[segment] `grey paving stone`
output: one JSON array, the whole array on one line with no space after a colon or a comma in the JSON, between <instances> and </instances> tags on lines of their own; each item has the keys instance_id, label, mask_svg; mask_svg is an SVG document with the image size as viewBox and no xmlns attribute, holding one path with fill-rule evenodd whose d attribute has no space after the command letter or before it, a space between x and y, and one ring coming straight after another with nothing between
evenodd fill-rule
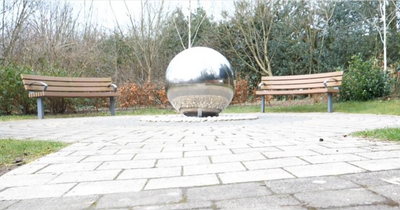
<instances>
[{"instance_id":1,"label":"grey paving stone","mask_svg":"<svg viewBox=\"0 0 400 210\"><path fill-rule=\"evenodd\" d=\"M103 170L101 171L91 171L73 172L69 172L63 173L48 183L53 184L62 183L66 183L75 182L73 183L79 182L100 181L112 180L115 179L120 172L122 170Z\"/></svg>"},{"instance_id":2,"label":"grey paving stone","mask_svg":"<svg viewBox=\"0 0 400 210\"><path fill-rule=\"evenodd\" d=\"M275 147L271 146L263 146L265 147L249 148L235 149L231 149L231 151L235 154L247 153L256 152L276 152L283 151Z\"/></svg>"},{"instance_id":3,"label":"grey paving stone","mask_svg":"<svg viewBox=\"0 0 400 210\"><path fill-rule=\"evenodd\" d=\"M98 200L96 207L96 209L125 208L128 207L133 207L145 205L156 205L161 204L176 203L180 202L183 198L182 190L178 189L168 189L166 190L157 190L136 192L126 193L122 193L105 195Z\"/></svg>"},{"instance_id":4,"label":"grey paving stone","mask_svg":"<svg viewBox=\"0 0 400 210\"><path fill-rule=\"evenodd\" d=\"M302 166L284 167L284 169L288 171L297 177L307 177L318 176L335 175L364 172L364 170L362 169L346 163L342 163L340 162L338 163L328 163Z\"/></svg>"},{"instance_id":5,"label":"grey paving stone","mask_svg":"<svg viewBox=\"0 0 400 210\"><path fill-rule=\"evenodd\" d=\"M267 209L298 210L307 210L304 208L295 205L299 205L298 201L292 197L287 195L276 195L274 196L267 196L248 198L236 199L219 201L215 202L216 208L219 209L233 210L238 209L245 210L243 209L259 210L257 209L263 210Z\"/></svg>"},{"instance_id":6,"label":"grey paving stone","mask_svg":"<svg viewBox=\"0 0 400 210\"><path fill-rule=\"evenodd\" d=\"M65 209L72 210L79 210L88 208L94 203L98 200L99 196L84 196L82 197L69 197L53 198L37 199L33 199L23 200L13 205L6 210L67 210Z\"/></svg>"},{"instance_id":7,"label":"grey paving stone","mask_svg":"<svg viewBox=\"0 0 400 210\"><path fill-rule=\"evenodd\" d=\"M382 151L372 152L358 153L357 155L371 159L382 159L393 158L400 157L400 150L395 150L391 151Z\"/></svg>"},{"instance_id":8,"label":"grey paving stone","mask_svg":"<svg viewBox=\"0 0 400 210\"><path fill-rule=\"evenodd\" d=\"M140 153L135 156L134 160L152 159L163 159L178 158L182 158L183 156L183 152L167 152L163 153Z\"/></svg>"},{"instance_id":9,"label":"grey paving stone","mask_svg":"<svg viewBox=\"0 0 400 210\"><path fill-rule=\"evenodd\" d=\"M341 162L358 161L367 160L367 158L352 154L335 154L331 155L326 155L310 156L302 157L302 159L309 162L314 164L323 163L337 162Z\"/></svg>"},{"instance_id":10,"label":"grey paving stone","mask_svg":"<svg viewBox=\"0 0 400 210\"><path fill-rule=\"evenodd\" d=\"M398 158L382 159L376 160L358 161L354 161L350 163L353 164L367 170L372 171L387 170L396 169L400 169L400 158L396 157Z\"/></svg>"},{"instance_id":11,"label":"grey paving stone","mask_svg":"<svg viewBox=\"0 0 400 210\"><path fill-rule=\"evenodd\" d=\"M147 168L151 168L155 166L156 160L134 160L130 161L108 161L101 164L97 169L97 170L101 170L120 169L132 169Z\"/></svg>"},{"instance_id":12,"label":"grey paving stone","mask_svg":"<svg viewBox=\"0 0 400 210\"><path fill-rule=\"evenodd\" d=\"M58 174L66 172L70 172L87 171L93 170L98 167L101 163L100 162L97 162L93 163L71 163L55 164L51 164L37 172L38 174L45 173L53 173Z\"/></svg>"},{"instance_id":13,"label":"grey paving stone","mask_svg":"<svg viewBox=\"0 0 400 210\"><path fill-rule=\"evenodd\" d=\"M310 150L297 150L295 151L288 151L270 152L263 152L264 155L269 158L275 158L292 157L310 156L312 155L319 155L319 154Z\"/></svg>"},{"instance_id":14,"label":"grey paving stone","mask_svg":"<svg viewBox=\"0 0 400 210\"><path fill-rule=\"evenodd\" d=\"M400 210L400 178L398 184L394 184L382 186L376 186L369 188L371 190L381 195L391 199L396 202Z\"/></svg>"},{"instance_id":15,"label":"grey paving stone","mask_svg":"<svg viewBox=\"0 0 400 210\"><path fill-rule=\"evenodd\" d=\"M387 171L370 172L364 173L351 174L345 175L341 175L340 177L344 179L351 180L351 181L361 185L368 188L372 186L386 185L389 183L386 180L400 179L400 170L389 170Z\"/></svg>"},{"instance_id":16,"label":"grey paving stone","mask_svg":"<svg viewBox=\"0 0 400 210\"><path fill-rule=\"evenodd\" d=\"M77 163L87 157L83 156L77 156L71 157L73 156L61 157L53 157L49 156L47 157L43 157L32 162L29 164L51 164L68 163Z\"/></svg>"},{"instance_id":17,"label":"grey paving stone","mask_svg":"<svg viewBox=\"0 0 400 210\"><path fill-rule=\"evenodd\" d=\"M81 161L84 162L96 162L113 161L125 161L132 160L134 156L135 155L129 154L124 154L122 155L99 155L89 156L83 160Z\"/></svg>"},{"instance_id":18,"label":"grey paving stone","mask_svg":"<svg viewBox=\"0 0 400 210\"><path fill-rule=\"evenodd\" d=\"M82 150L71 153L70 156L85 156L102 155L110 155L114 154L120 150L114 149L112 150L110 149L106 150Z\"/></svg>"},{"instance_id":19,"label":"grey paving stone","mask_svg":"<svg viewBox=\"0 0 400 210\"><path fill-rule=\"evenodd\" d=\"M210 162L210 161L209 157L192 157L190 158L181 158L165 159L161 159L157 161L157 167L168 167L179 166L198 165L209 164Z\"/></svg>"},{"instance_id":20,"label":"grey paving stone","mask_svg":"<svg viewBox=\"0 0 400 210\"><path fill-rule=\"evenodd\" d=\"M186 187L204 186L211 185L215 185L220 184L218 179L216 175L197 175L195 176L190 176L172 177L168 178L150 179L147 184L144 190L157 189L171 188Z\"/></svg>"},{"instance_id":21,"label":"grey paving stone","mask_svg":"<svg viewBox=\"0 0 400 210\"><path fill-rule=\"evenodd\" d=\"M236 162L249 161L260 160L264 160L267 158L264 156L259 152L252 152L250 153L235 154L229 155L219 155L211 156L211 159L213 163Z\"/></svg>"},{"instance_id":22,"label":"grey paving stone","mask_svg":"<svg viewBox=\"0 0 400 210\"><path fill-rule=\"evenodd\" d=\"M247 161L243 162L244 166L250 170L267 169L276 168L280 168L288 166L295 166L304 165L308 165L310 164L296 157L292 157L288 158L280 158L263 160L249 161Z\"/></svg>"},{"instance_id":23,"label":"grey paving stone","mask_svg":"<svg viewBox=\"0 0 400 210\"><path fill-rule=\"evenodd\" d=\"M354 143L350 144L346 144L341 143L337 144L341 146L332 148L324 149L318 149L312 150L320 154L327 155L339 154L358 153L365 152L369 150L362 149L357 147L356 148Z\"/></svg>"},{"instance_id":24,"label":"grey paving stone","mask_svg":"<svg viewBox=\"0 0 400 210\"><path fill-rule=\"evenodd\" d=\"M356 188L360 187L360 186L350 181L343 179L341 179L335 176L327 176L323 177L312 177L292 179L265 181L265 185L274 192L278 194L292 194L302 192L309 192L329 190L336 190L343 189Z\"/></svg>"},{"instance_id":25,"label":"grey paving stone","mask_svg":"<svg viewBox=\"0 0 400 210\"><path fill-rule=\"evenodd\" d=\"M206 150L205 146L201 146L185 147L181 146L177 147L167 146L162 149L162 152L180 152L197 151L202 151Z\"/></svg>"},{"instance_id":26,"label":"grey paving stone","mask_svg":"<svg viewBox=\"0 0 400 210\"><path fill-rule=\"evenodd\" d=\"M170 204L165 205L151 206L136 207L133 209L138 210L189 210L193 209L200 210L213 210L213 203L211 202L206 202L202 201L204 202L192 202L188 203Z\"/></svg>"},{"instance_id":27,"label":"grey paving stone","mask_svg":"<svg viewBox=\"0 0 400 210\"><path fill-rule=\"evenodd\" d=\"M294 178L294 176L281 169L269 169L265 170L246 171L240 172L232 172L220 174L218 175L224 184L229 183L236 183L247 182L256 181L273 180L277 179Z\"/></svg>"},{"instance_id":28,"label":"grey paving stone","mask_svg":"<svg viewBox=\"0 0 400 210\"><path fill-rule=\"evenodd\" d=\"M218 149L220 150L215 150L197 151L192 151L186 152L184 153L184 157L197 157L206 156L221 155L225 155L232 154L232 152L228 149Z\"/></svg>"},{"instance_id":29,"label":"grey paving stone","mask_svg":"<svg viewBox=\"0 0 400 210\"><path fill-rule=\"evenodd\" d=\"M386 198L375 194L365 189L359 188L354 189L348 189L342 190L328 191L306 192L293 195L304 204L308 207L313 208L325 208L342 207L346 207L360 205L383 204L386 200Z\"/></svg>"},{"instance_id":30,"label":"grey paving stone","mask_svg":"<svg viewBox=\"0 0 400 210\"><path fill-rule=\"evenodd\" d=\"M13 175L1 176L0 179L0 186L12 187L15 186L29 186L46 184L56 177L58 175L52 174L30 174L26 175Z\"/></svg>"},{"instance_id":31,"label":"grey paving stone","mask_svg":"<svg viewBox=\"0 0 400 210\"><path fill-rule=\"evenodd\" d=\"M27 165L23 165L1 176L18 175L25 175L32 174L49 165L47 164L34 164L36 165L30 164L25 164Z\"/></svg>"},{"instance_id":32,"label":"grey paving stone","mask_svg":"<svg viewBox=\"0 0 400 210\"><path fill-rule=\"evenodd\" d=\"M245 171L246 169L241 163L237 162L232 162L234 163L222 163L208 164L200 165L184 166L183 169L183 175L197 175L204 174L219 173L230 172L241 171Z\"/></svg>"},{"instance_id":33,"label":"grey paving stone","mask_svg":"<svg viewBox=\"0 0 400 210\"><path fill-rule=\"evenodd\" d=\"M60 197L70 190L70 189L76 185L76 183L70 183L68 184L58 184L50 185L32 186L18 187L8 188L1 192L0 193L0 200L17 200L26 199L41 198Z\"/></svg>"},{"instance_id":34,"label":"grey paving stone","mask_svg":"<svg viewBox=\"0 0 400 210\"><path fill-rule=\"evenodd\" d=\"M145 179L139 179L137 180L117 180L109 181L87 182L82 182L80 183L65 195L66 196L79 196L92 195L107 194L114 193L131 192L135 192L140 191L143 187L145 185L146 181Z\"/></svg>"},{"instance_id":35,"label":"grey paving stone","mask_svg":"<svg viewBox=\"0 0 400 210\"><path fill-rule=\"evenodd\" d=\"M169 177L180 176L182 171L181 167L168 167L164 168L156 168L140 169L136 169L124 170L118 177L118 179L140 179L147 178L145 179L152 178L156 178Z\"/></svg>"},{"instance_id":36,"label":"grey paving stone","mask_svg":"<svg viewBox=\"0 0 400 210\"><path fill-rule=\"evenodd\" d=\"M397 206L379 205L371 205L367 206L358 206L343 208L335 208L323 209L326 210L397 210L400 208Z\"/></svg>"},{"instance_id":37,"label":"grey paving stone","mask_svg":"<svg viewBox=\"0 0 400 210\"><path fill-rule=\"evenodd\" d=\"M15 203L18 201L0 201L0 210L3 210Z\"/></svg>"},{"instance_id":38,"label":"grey paving stone","mask_svg":"<svg viewBox=\"0 0 400 210\"><path fill-rule=\"evenodd\" d=\"M255 182L251 183L247 183L235 184L223 185L203 187L191 188L187 189L186 195L188 202L193 201L214 201L230 199L236 199L248 197L254 197L270 195L272 193L260 182Z\"/></svg>"},{"instance_id":39,"label":"grey paving stone","mask_svg":"<svg viewBox=\"0 0 400 210\"><path fill-rule=\"evenodd\" d=\"M161 152L163 148L164 147L160 147L156 148L137 148L131 149L123 148L119 150L116 154L120 155L121 154L132 154L149 153L154 153Z\"/></svg>"}]
</instances>

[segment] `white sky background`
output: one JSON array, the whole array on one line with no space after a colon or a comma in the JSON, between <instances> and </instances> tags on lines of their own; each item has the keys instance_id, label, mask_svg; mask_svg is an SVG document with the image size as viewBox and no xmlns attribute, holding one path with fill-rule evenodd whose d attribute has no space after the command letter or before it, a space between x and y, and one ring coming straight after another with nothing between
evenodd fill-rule
<instances>
[{"instance_id":1,"label":"white sky background","mask_svg":"<svg viewBox=\"0 0 400 210\"><path fill-rule=\"evenodd\" d=\"M126 0L125 2L122 0L93 0L93 3L95 14L98 14L97 18L97 22L102 25L110 29L114 28L116 22L117 20L119 24L123 25L127 24L128 18L128 11L126 5L127 5L131 14L136 15L140 15L141 7L141 0ZM191 6L193 13L199 4L206 10L208 16L213 16L215 21L221 18L221 11L223 10L232 11L233 7L233 0L191 0ZM164 4L169 12L171 12L177 7L181 7L183 13L187 16L189 13L189 0L165 0ZM75 6L79 7L83 9L85 4L87 8L91 4L91 0L72 0L68 2L70 2ZM160 1L152 0L148 2L152 2L156 3ZM138 19L140 17L134 16Z\"/></svg>"}]
</instances>

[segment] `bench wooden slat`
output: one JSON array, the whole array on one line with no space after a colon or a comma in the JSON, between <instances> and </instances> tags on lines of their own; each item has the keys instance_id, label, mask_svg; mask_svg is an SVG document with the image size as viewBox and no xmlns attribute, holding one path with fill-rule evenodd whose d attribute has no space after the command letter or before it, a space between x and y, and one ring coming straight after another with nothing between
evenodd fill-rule
<instances>
[{"instance_id":1,"label":"bench wooden slat","mask_svg":"<svg viewBox=\"0 0 400 210\"><path fill-rule=\"evenodd\" d=\"M58 87L48 86L46 90L46 92L112 92L114 88L110 87ZM33 86L25 85L25 89L31 91L43 91L43 86Z\"/></svg>"},{"instance_id":2,"label":"bench wooden slat","mask_svg":"<svg viewBox=\"0 0 400 210\"><path fill-rule=\"evenodd\" d=\"M266 85L272 84L270 85L281 84L308 84L315 83L322 84L323 86L323 82L327 80L328 78L335 79L330 81L330 82L334 82L334 80L341 81L342 81L342 77L341 76L337 76L335 77L328 77L312 79L306 79L288 80L282 80L284 79L278 80L264 80L260 81L262 82ZM272 78L274 78L273 76Z\"/></svg>"},{"instance_id":3,"label":"bench wooden slat","mask_svg":"<svg viewBox=\"0 0 400 210\"><path fill-rule=\"evenodd\" d=\"M318 88L322 88L326 87L322 84L324 83L314 83L312 84L299 84L291 85L287 84L281 85L271 85L261 86L260 90L274 90L272 89L282 90L295 89L293 90L300 89ZM327 82L327 87L336 87L341 86L341 82L329 82L328 84Z\"/></svg>"},{"instance_id":4,"label":"bench wooden slat","mask_svg":"<svg viewBox=\"0 0 400 210\"><path fill-rule=\"evenodd\" d=\"M330 89L322 88L320 89L316 89L298 90L291 90L267 91L256 91L256 94L259 95L299 95L312 94L331 93L337 93L340 91L337 89Z\"/></svg>"},{"instance_id":5,"label":"bench wooden slat","mask_svg":"<svg viewBox=\"0 0 400 210\"><path fill-rule=\"evenodd\" d=\"M29 97L33 98L44 97L50 97L57 98L55 97L62 98L66 97L71 98L87 98L106 97L111 97L120 96L120 93L116 92L117 93L112 92L106 93L79 93L61 92L63 93L57 92L49 92L45 91L47 92L37 92L29 93Z\"/></svg>"},{"instance_id":6,"label":"bench wooden slat","mask_svg":"<svg viewBox=\"0 0 400 210\"><path fill-rule=\"evenodd\" d=\"M48 81L55 81L74 82L110 82L111 84L111 77L103 78L97 78L79 77L61 77L47 76L33 75L21 74L21 77L24 81L25 79L41 81L43 82Z\"/></svg>"},{"instance_id":7,"label":"bench wooden slat","mask_svg":"<svg viewBox=\"0 0 400 210\"><path fill-rule=\"evenodd\" d=\"M69 87L105 87L112 83L110 81L104 82L92 82L88 83L78 82L57 82L51 81L33 80L23 80L23 84L26 85L33 84L30 86L44 86L38 83L32 83L35 82L44 82L49 86Z\"/></svg>"},{"instance_id":8,"label":"bench wooden slat","mask_svg":"<svg viewBox=\"0 0 400 210\"><path fill-rule=\"evenodd\" d=\"M302 75L284 76L271 76L273 77L266 76L262 77L261 81L266 81L271 80L275 81L280 80L292 80L307 79L326 78L335 77L337 76L342 77L343 73L343 71L340 71L336 72L323 73L313 74Z\"/></svg>"}]
</instances>

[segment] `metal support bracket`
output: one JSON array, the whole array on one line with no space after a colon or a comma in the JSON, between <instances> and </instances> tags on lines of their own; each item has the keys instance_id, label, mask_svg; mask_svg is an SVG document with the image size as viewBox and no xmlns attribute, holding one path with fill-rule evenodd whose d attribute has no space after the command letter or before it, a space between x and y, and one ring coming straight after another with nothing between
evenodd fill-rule
<instances>
[{"instance_id":1,"label":"metal support bracket","mask_svg":"<svg viewBox=\"0 0 400 210\"><path fill-rule=\"evenodd\" d=\"M113 92L117 92L117 85L114 84L111 84L107 86L110 87L112 86L113 88Z\"/></svg>"},{"instance_id":2,"label":"metal support bracket","mask_svg":"<svg viewBox=\"0 0 400 210\"><path fill-rule=\"evenodd\" d=\"M35 81L29 84L29 86L30 86L37 83L42 84L44 86L43 91L47 91L46 90L48 86L46 83L38 81Z\"/></svg>"}]
</instances>

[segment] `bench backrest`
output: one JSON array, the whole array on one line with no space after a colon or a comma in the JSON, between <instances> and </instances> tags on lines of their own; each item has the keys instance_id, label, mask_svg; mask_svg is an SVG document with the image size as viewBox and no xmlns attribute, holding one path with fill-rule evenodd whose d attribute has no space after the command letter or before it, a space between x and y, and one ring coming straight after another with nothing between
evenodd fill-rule
<instances>
[{"instance_id":1,"label":"bench backrest","mask_svg":"<svg viewBox=\"0 0 400 210\"><path fill-rule=\"evenodd\" d=\"M343 74L343 71L336 71L338 72L323 73L303 75L287 76L282 76L262 77L261 83L264 84L259 86L260 90L281 90L302 89L325 88L324 82L326 81L326 87L336 87L341 86Z\"/></svg>"},{"instance_id":2,"label":"bench backrest","mask_svg":"<svg viewBox=\"0 0 400 210\"><path fill-rule=\"evenodd\" d=\"M89 78L81 77L83 78L73 77L59 77L47 76L33 75L21 74L21 76L25 89L29 91L44 91L44 86L43 82L49 86L45 90L47 92L113 92L114 90L112 83L111 78Z\"/></svg>"}]
</instances>

